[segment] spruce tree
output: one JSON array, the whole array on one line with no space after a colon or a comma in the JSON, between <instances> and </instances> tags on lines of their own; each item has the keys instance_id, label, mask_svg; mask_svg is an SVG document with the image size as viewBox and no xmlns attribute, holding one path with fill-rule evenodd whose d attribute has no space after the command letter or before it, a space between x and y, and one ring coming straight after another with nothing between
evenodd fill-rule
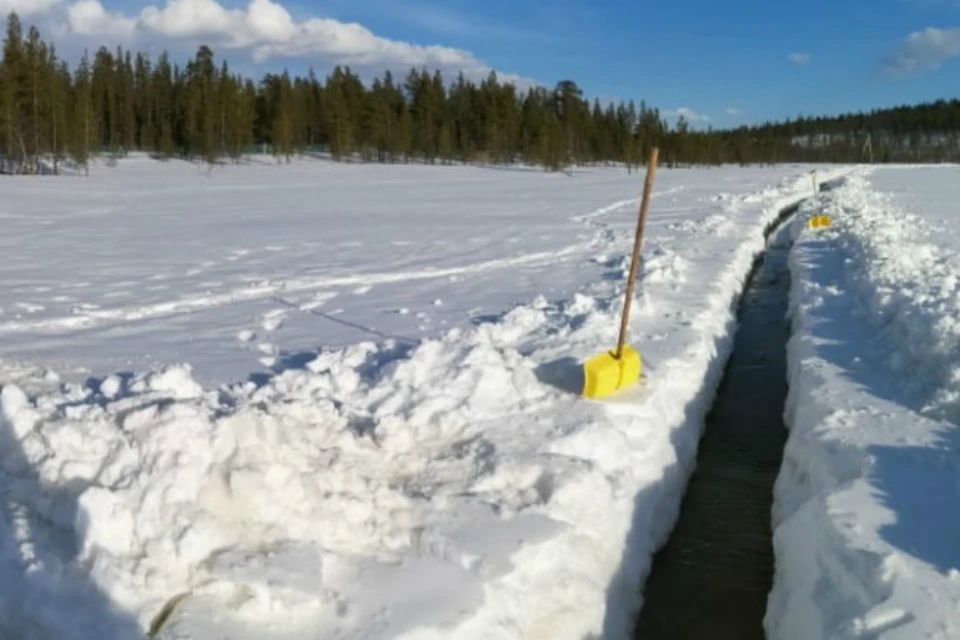
<instances>
[{"instance_id":1,"label":"spruce tree","mask_svg":"<svg viewBox=\"0 0 960 640\"><path fill-rule=\"evenodd\" d=\"M72 105L70 121L70 150L71 156L78 165L84 166L85 172L89 174L89 161L91 153L91 142L95 137L94 103L92 87L92 75L88 55L85 51L75 74Z\"/></svg>"}]
</instances>

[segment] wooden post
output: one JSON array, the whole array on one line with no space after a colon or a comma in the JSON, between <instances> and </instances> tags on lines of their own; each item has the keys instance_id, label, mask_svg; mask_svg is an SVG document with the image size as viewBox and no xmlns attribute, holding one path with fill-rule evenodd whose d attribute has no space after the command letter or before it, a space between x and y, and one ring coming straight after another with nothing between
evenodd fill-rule
<instances>
[{"instance_id":1,"label":"wooden post","mask_svg":"<svg viewBox=\"0 0 960 640\"><path fill-rule=\"evenodd\" d=\"M651 151L644 187L630 269L629 273L616 356L618 360L622 357L623 349L625 343L631 305L635 287L640 251L651 192L657 164L659 151L655 146Z\"/></svg>"}]
</instances>

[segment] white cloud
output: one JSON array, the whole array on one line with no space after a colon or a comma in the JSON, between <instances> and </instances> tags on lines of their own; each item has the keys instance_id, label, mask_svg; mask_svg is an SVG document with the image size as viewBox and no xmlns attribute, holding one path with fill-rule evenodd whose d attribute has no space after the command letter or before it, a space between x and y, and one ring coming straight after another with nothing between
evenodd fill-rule
<instances>
[{"instance_id":1,"label":"white cloud","mask_svg":"<svg viewBox=\"0 0 960 640\"><path fill-rule=\"evenodd\" d=\"M5 20L8 15L12 12L16 12L21 19L29 16L46 12L60 4L60 0L0 0L0 15Z\"/></svg>"},{"instance_id":2,"label":"white cloud","mask_svg":"<svg viewBox=\"0 0 960 640\"><path fill-rule=\"evenodd\" d=\"M905 39L897 52L885 61L884 67L890 74L899 75L939 68L947 60L960 55L960 27L943 29L933 27L929 27L923 30L910 33Z\"/></svg>"},{"instance_id":3,"label":"white cloud","mask_svg":"<svg viewBox=\"0 0 960 640\"><path fill-rule=\"evenodd\" d=\"M464 36L476 39L487 38L521 40L525 42L538 41L551 41L551 37L539 30L517 27L516 20L492 21L474 12L467 12L462 5L450 6L449 0L393 0L381 3L367 1L375 5L378 11L388 13L392 18L413 26L446 36ZM354 4L363 0L352 0Z\"/></svg>"},{"instance_id":4,"label":"white cloud","mask_svg":"<svg viewBox=\"0 0 960 640\"><path fill-rule=\"evenodd\" d=\"M136 20L106 11L102 5L96 0L82 0L68 7L67 12L67 23L71 32L82 36L114 38L125 42L132 38L136 25Z\"/></svg>"},{"instance_id":5,"label":"white cloud","mask_svg":"<svg viewBox=\"0 0 960 640\"><path fill-rule=\"evenodd\" d=\"M732 107L728 107L723 110L728 115L735 116L743 114L743 110L739 108Z\"/></svg>"},{"instance_id":6,"label":"white cloud","mask_svg":"<svg viewBox=\"0 0 960 640\"><path fill-rule=\"evenodd\" d=\"M691 123L698 122L707 122L711 120L709 116L695 112L694 110L687 107L680 107L673 110L663 110L662 113L665 117L677 119L681 116Z\"/></svg>"},{"instance_id":7,"label":"white cloud","mask_svg":"<svg viewBox=\"0 0 960 640\"><path fill-rule=\"evenodd\" d=\"M223 51L246 54L259 63L279 58L294 58L318 65L348 64L361 69L374 70L425 67L451 73L462 71L470 77L484 77L492 68L467 50L439 45L422 45L378 36L363 25L318 17L295 21L287 9L275 0L252 0L243 8L228 8L216 0L167 0L162 4L148 5L137 15L107 11L100 0L78 0L66 6L57 6L58 0L0 0L0 8L13 6L20 14L25 7L45 14L54 29L64 29L66 35L96 44L122 44L135 46L138 41L154 47L174 46L179 49L206 44L223 56ZM536 84L531 80L511 74L499 74L501 78L524 87Z\"/></svg>"},{"instance_id":8,"label":"white cloud","mask_svg":"<svg viewBox=\"0 0 960 640\"><path fill-rule=\"evenodd\" d=\"M804 52L793 52L787 55L788 61L796 65L806 65L811 61L812 57L810 53Z\"/></svg>"},{"instance_id":9,"label":"white cloud","mask_svg":"<svg viewBox=\"0 0 960 640\"><path fill-rule=\"evenodd\" d=\"M139 19L139 26L160 35L173 38L228 37L244 22L245 12L238 9L228 10L213 0L170 0L164 7L149 6L142 10Z\"/></svg>"}]
</instances>

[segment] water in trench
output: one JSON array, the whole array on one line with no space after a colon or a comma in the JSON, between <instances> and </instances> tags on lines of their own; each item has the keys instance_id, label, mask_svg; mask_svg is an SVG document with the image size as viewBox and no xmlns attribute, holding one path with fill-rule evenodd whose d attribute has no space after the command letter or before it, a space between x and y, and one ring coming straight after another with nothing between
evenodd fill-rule
<instances>
[{"instance_id":1,"label":"water in trench","mask_svg":"<svg viewBox=\"0 0 960 640\"><path fill-rule=\"evenodd\" d=\"M790 330L786 317L789 291L788 246L786 232L774 234L741 299L735 343L700 442L696 466L682 504L679 519L666 546L655 556L644 590L644 605L637 622L635 637L645 640L726 639L746 640L764 638L762 623L773 578L771 515L774 483L780 468L787 434L782 417L787 392L786 345Z\"/></svg>"}]
</instances>

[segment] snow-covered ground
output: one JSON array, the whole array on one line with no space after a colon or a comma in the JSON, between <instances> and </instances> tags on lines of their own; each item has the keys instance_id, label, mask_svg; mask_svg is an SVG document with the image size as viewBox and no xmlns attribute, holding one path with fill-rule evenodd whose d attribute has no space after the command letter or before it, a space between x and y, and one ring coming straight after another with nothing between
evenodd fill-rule
<instances>
[{"instance_id":1,"label":"snow-covered ground","mask_svg":"<svg viewBox=\"0 0 960 640\"><path fill-rule=\"evenodd\" d=\"M0 631L20 637L129 638L162 621L163 638L618 638L628 627L651 556L672 527L707 409L730 345L736 299L755 254L763 248L763 231L782 207L810 194L804 167L659 171L630 336L644 357L644 383L615 399L591 403L578 397L580 361L613 345L642 175L601 168L554 176L535 171L450 167L370 167L307 162L221 168L207 175L188 164L132 159L83 179L5 178L0 206L0 491Z\"/></svg>"},{"instance_id":2,"label":"snow-covered ground","mask_svg":"<svg viewBox=\"0 0 960 640\"><path fill-rule=\"evenodd\" d=\"M42 362L78 379L94 373L143 370L188 359L203 384L231 382L255 372L266 374L303 361L314 350L393 338L405 344L494 317L514 305L542 296L568 300L579 288L612 272L610 234L630 229L643 176L619 170L577 170L570 176L529 169L404 166L385 167L327 164L312 161L205 169L183 162L160 163L141 157L121 162L117 169L99 168L91 179L63 178L56 183L30 178L4 178L0 210L0 276L0 358ZM792 169L721 170L660 172L651 239L703 199L721 192L741 193L756 190Z\"/></svg>"},{"instance_id":3,"label":"snow-covered ground","mask_svg":"<svg viewBox=\"0 0 960 640\"><path fill-rule=\"evenodd\" d=\"M829 230L805 230L798 221L792 260L792 312L794 335L789 348L791 389L786 416L791 433L776 491L775 509L777 573L766 622L769 637L779 639L840 638L957 638L960 632L960 276L960 167L949 166L860 169L827 200L835 222Z\"/></svg>"}]
</instances>

